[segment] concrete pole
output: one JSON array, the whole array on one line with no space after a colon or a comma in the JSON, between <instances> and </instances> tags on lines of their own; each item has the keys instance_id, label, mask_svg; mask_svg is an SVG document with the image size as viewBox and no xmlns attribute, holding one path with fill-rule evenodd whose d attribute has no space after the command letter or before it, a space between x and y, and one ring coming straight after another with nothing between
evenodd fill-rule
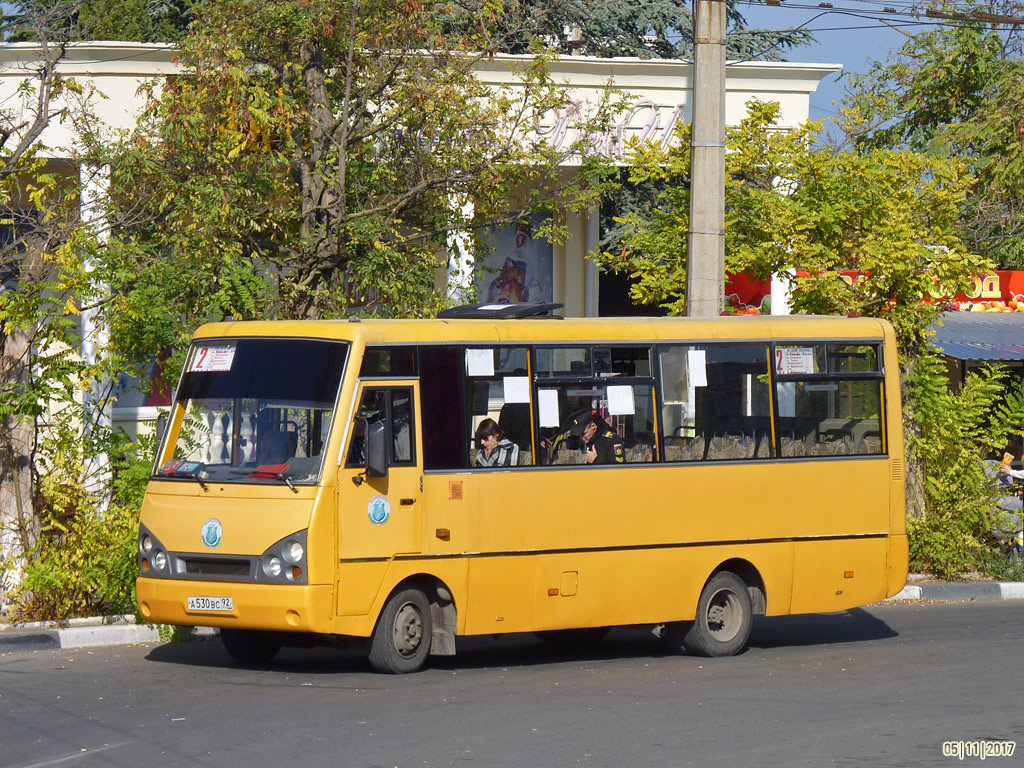
<instances>
[{"instance_id":1,"label":"concrete pole","mask_svg":"<svg viewBox=\"0 0 1024 768\"><path fill-rule=\"evenodd\" d=\"M694 0L694 75L692 121L690 227L688 239L688 260L686 294L686 315L692 317L716 317L722 312L724 291L725 215L724 197L725 179L725 50L726 0Z\"/></svg>"}]
</instances>

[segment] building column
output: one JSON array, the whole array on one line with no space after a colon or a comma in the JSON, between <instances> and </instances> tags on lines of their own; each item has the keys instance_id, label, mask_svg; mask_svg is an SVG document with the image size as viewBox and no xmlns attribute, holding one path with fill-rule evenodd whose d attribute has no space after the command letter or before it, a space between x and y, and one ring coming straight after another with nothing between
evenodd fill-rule
<instances>
[{"instance_id":1,"label":"building column","mask_svg":"<svg viewBox=\"0 0 1024 768\"><path fill-rule=\"evenodd\" d=\"M597 263L592 258L585 258L585 268L584 317L596 317L599 313L599 269ZM598 250L600 223L600 212L599 207L595 206L588 211L586 221L586 229L585 240L586 256Z\"/></svg>"},{"instance_id":2,"label":"building column","mask_svg":"<svg viewBox=\"0 0 1024 768\"><path fill-rule=\"evenodd\" d=\"M472 295L475 261L471 249L471 234L465 230L453 230L447 236L447 262L446 273L447 287L446 296L455 305L466 304L468 296ZM461 221L465 223L472 220L475 208L473 201L467 201L460 205L456 200L449 200L453 208L458 207Z\"/></svg>"},{"instance_id":3,"label":"building column","mask_svg":"<svg viewBox=\"0 0 1024 768\"><path fill-rule=\"evenodd\" d=\"M109 226L106 213L106 205L109 198L109 166L84 166L80 169L81 179L81 219L84 226L92 230L98 243L102 246L109 238ZM112 427L112 394L115 384L114 380L97 378L83 394L83 422L85 430L106 430ZM84 309L81 316L81 352L83 360L87 365L95 365L100 359L109 343L109 329L99 318L99 308L92 306ZM110 459L104 453L86 457L86 490L100 498L101 507L105 507L109 501ZM107 292L107 286L97 285L97 295L90 303L95 305L99 297ZM88 259L82 264L87 275L95 269L93 263Z\"/></svg>"}]
</instances>

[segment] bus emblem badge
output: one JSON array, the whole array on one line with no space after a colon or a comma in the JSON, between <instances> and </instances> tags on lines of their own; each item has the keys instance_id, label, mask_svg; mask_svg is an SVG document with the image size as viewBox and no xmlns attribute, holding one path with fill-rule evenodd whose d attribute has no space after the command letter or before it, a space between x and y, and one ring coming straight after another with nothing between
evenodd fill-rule
<instances>
[{"instance_id":1,"label":"bus emblem badge","mask_svg":"<svg viewBox=\"0 0 1024 768\"><path fill-rule=\"evenodd\" d=\"M390 503L386 497L382 495L376 495L369 501L368 508L368 515L371 522L377 525L386 523L390 516L391 509Z\"/></svg>"},{"instance_id":2,"label":"bus emblem badge","mask_svg":"<svg viewBox=\"0 0 1024 768\"><path fill-rule=\"evenodd\" d=\"M222 540L223 530L221 522L215 518L211 518L204 523L201 530L201 539L204 545L209 548L215 548L219 546Z\"/></svg>"}]
</instances>

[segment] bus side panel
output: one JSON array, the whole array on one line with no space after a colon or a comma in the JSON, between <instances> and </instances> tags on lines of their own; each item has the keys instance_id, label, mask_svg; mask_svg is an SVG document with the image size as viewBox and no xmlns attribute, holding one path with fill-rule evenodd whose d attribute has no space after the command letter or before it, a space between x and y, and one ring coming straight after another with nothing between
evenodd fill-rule
<instances>
[{"instance_id":1,"label":"bus side panel","mask_svg":"<svg viewBox=\"0 0 1024 768\"><path fill-rule=\"evenodd\" d=\"M367 614L377 599L380 586L384 580L389 564L386 560L379 561L343 563L339 566L337 589L337 616L359 616Z\"/></svg>"},{"instance_id":2,"label":"bus side panel","mask_svg":"<svg viewBox=\"0 0 1024 768\"><path fill-rule=\"evenodd\" d=\"M794 584L791 613L800 613L837 611L885 599L887 586L885 575L888 537L866 537L857 539L802 541L797 543L795 551Z\"/></svg>"},{"instance_id":3,"label":"bus side panel","mask_svg":"<svg viewBox=\"0 0 1024 768\"><path fill-rule=\"evenodd\" d=\"M533 620L534 588L538 559L536 555L499 557L477 557L469 560L469 587L463 632L467 635L530 631L534 625Z\"/></svg>"},{"instance_id":4,"label":"bus side panel","mask_svg":"<svg viewBox=\"0 0 1024 768\"><path fill-rule=\"evenodd\" d=\"M770 614L788 614L793 575L793 545L790 541L750 545L668 548L538 556L537 581L535 589L534 629L540 630L591 626L656 623L693 619L700 593L706 580L724 562L731 559L745 560L751 563L763 579Z\"/></svg>"}]
</instances>

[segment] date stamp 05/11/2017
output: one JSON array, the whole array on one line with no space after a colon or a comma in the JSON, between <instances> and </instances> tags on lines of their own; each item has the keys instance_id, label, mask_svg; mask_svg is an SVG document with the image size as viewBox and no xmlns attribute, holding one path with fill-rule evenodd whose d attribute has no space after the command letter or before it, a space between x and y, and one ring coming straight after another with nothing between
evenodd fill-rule
<instances>
[{"instance_id":1,"label":"date stamp 05/11/2017","mask_svg":"<svg viewBox=\"0 0 1024 768\"><path fill-rule=\"evenodd\" d=\"M942 756L962 760L970 758L985 760L987 758L1012 757L1015 751L1016 741L975 740L971 741L946 741L942 743Z\"/></svg>"}]
</instances>

